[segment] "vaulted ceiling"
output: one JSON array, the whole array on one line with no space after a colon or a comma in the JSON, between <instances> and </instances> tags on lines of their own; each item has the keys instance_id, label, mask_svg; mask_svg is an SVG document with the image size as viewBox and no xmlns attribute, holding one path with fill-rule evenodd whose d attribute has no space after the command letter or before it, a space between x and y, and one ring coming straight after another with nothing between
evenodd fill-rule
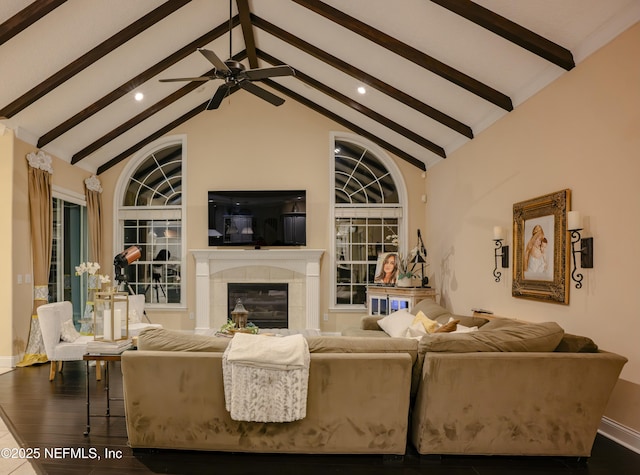
<instances>
[{"instance_id":1,"label":"vaulted ceiling","mask_svg":"<svg viewBox=\"0 0 640 475\"><path fill-rule=\"evenodd\" d=\"M423 170L439 162L547 85L567 73L592 53L640 19L640 0L370 0L168 0L3 0L0 4L0 134L8 126L19 138L89 171L103 172L196 114L223 114L234 102L225 100L217 110L205 109L222 80L160 83L162 78L189 77L212 74L212 65L197 49L206 47L225 61L231 55L248 69L287 64L294 68L295 76L277 77L254 83L286 100L298 102L326 116ZM133 99L136 92L144 93L143 101ZM360 85L367 89L364 95L356 91ZM243 88L234 94L250 94Z\"/></svg>"}]
</instances>

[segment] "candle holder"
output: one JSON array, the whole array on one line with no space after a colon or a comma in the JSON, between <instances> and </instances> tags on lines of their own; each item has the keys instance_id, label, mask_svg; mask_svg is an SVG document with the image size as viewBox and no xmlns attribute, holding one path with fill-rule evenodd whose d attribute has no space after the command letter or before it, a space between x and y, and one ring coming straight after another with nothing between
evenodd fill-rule
<instances>
[{"instance_id":1,"label":"candle holder","mask_svg":"<svg viewBox=\"0 0 640 475\"><path fill-rule=\"evenodd\" d=\"M495 279L495 282L500 282L501 278L501 272L498 271L498 262L501 257L501 264L502 268L509 268L509 246L502 246L503 239L494 239L495 244L494 255L495 264L493 272L493 275Z\"/></svg>"},{"instance_id":2,"label":"candle holder","mask_svg":"<svg viewBox=\"0 0 640 475\"><path fill-rule=\"evenodd\" d=\"M581 268L593 268L593 238L581 238L581 232L583 229L581 213L577 211L569 211L567 214L567 231L570 233L572 253L573 269L571 273L571 279L576 283L575 287L578 289L582 288L583 274L577 271L577 263L576 254L580 254L581 258Z\"/></svg>"},{"instance_id":3,"label":"candle holder","mask_svg":"<svg viewBox=\"0 0 640 475\"><path fill-rule=\"evenodd\" d=\"M241 299L237 299L235 308L231 311L232 319L236 326L236 328L241 330L246 328L247 324L248 316L248 312L242 303Z\"/></svg>"},{"instance_id":4,"label":"candle holder","mask_svg":"<svg viewBox=\"0 0 640 475\"><path fill-rule=\"evenodd\" d=\"M581 258L581 268L593 268L593 238L582 238L581 233L582 229L569 229L571 240L572 253L573 269L571 273L571 278L575 283L576 290L582 288L582 281L584 277L582 273L577 272L577 263L576 254L580 254ZM576 245L579 246L576 250Z\"/></svg>"},{"instance_id":5,"label":"candle holder","mask_svg":"<svg viewBox=\"0 0 640 475\"><path fill-rule=\"evenodd\" d=\"M118 292L115 287L106 292L96 292L95 297L94 324L94 340L99 341L108 341L110 342L128 339L128 311L129 305L127 292Z\"/></svg>"}]
</instances>

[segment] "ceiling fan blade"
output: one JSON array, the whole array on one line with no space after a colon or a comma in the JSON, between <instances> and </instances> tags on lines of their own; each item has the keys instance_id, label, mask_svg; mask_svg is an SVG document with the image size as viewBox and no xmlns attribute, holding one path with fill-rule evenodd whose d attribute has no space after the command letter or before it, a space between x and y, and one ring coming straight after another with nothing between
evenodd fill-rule
<instances>
[{"instance_id":1,"label":"ceiling fan blade","mask_svg":"<svg viewBox=\"0 0 640 475\"><path fill-rule=\"evenodd\" d=\"M275 106L279 106L283 104L285 100L258 86L252 83L247 80L243 80L238 83L238 85L247 91L269 102Z\"/></svg>"},{"instance_id":2,"label":"ceiling fan blade","mask_svg":"<svg viewBox=\"0 0 640 475\"><path fill-rule=\"evenodd\" d=\"M199 76L201 77L180 78L160 79L159 82L167 82L194 81L201 81L203 82L215 79L217 78L214 76Z\"/></svg>"},{"instance_id":3,"label":"ceiling fan blade","mask_svg":"<svg viewBox=\"0 0 640 475\"><path fill-rule=\"evenodd\" d=\"M237 85L229 86L229 84L221 84L218 88L206 107L206 110L212 110L217 109L225 98L236 92L239 88Z\"/></svg>"},{"instance_id":4,"label":"ceiling fan blade","mask_svg":"<svg viewBox=\"0 0 640 475\"><path fill-rule=\"evenodd\" d=\"M205 58L211 62L218 71L231 72L227 66L213 51L202 48L198 48L198 50Z\"/></svg>"},{"instance_id":5,"label":"ceiling fan blade","mask_svg":"<svg viewBox=\"0 0 640 475\"><path fill-rule=\"evenodd\" d=\"M270 67L265 68L253 69L245 71L244 74L249 80L259 80L268 78L273 77L286 76L290 76L295 75L295 70L291 66L285 65Z\"/></svg>"}]
</instances>

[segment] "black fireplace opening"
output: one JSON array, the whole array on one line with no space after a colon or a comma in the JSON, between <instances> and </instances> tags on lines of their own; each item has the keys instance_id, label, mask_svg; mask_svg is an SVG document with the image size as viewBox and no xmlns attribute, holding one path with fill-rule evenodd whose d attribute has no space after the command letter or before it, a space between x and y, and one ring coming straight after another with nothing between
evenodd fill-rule
<instances>
[{"instance_id":1,"label":"black fireplace opening","mask_svg":"<svg viewBox=\"0 0 640 475\"><path fill-rule=\"evenodd\" d=\"M228 283L228 319L231 319L231 313L239 298L249 314L247 320L260 328L288 328L288 283Z\"/></svg>"}]
</instances>

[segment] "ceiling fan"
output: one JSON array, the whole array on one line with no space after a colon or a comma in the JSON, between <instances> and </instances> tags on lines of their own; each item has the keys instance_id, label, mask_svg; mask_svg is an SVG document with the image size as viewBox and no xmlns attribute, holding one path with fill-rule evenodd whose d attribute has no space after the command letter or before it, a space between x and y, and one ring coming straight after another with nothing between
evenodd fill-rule
<instances>
[{"instance_id":1,"label":"ceiling fan","mask_svg":"<svg viewBox=\"0 0 640 475\"><path fill-rule=\"evenodd\" d=\"M207 110L217 109L226 96L241 88L276 106L283 104L285 100L253 83L254 81L258 81L273 77L295 75L295 71L291 66L283 65L272 67L248 69L241 63L232 59L232 46L231 42L232 18L231 2L230 0L229 11L229 59L223 62L213 51L198 47L198 51L215 67L212 74L196 77L164 79L160 79L160 82L191 81L206 81L218 79L224 80L224 84L220 85L206 107Z\"/></svg>"}]
</instances>

